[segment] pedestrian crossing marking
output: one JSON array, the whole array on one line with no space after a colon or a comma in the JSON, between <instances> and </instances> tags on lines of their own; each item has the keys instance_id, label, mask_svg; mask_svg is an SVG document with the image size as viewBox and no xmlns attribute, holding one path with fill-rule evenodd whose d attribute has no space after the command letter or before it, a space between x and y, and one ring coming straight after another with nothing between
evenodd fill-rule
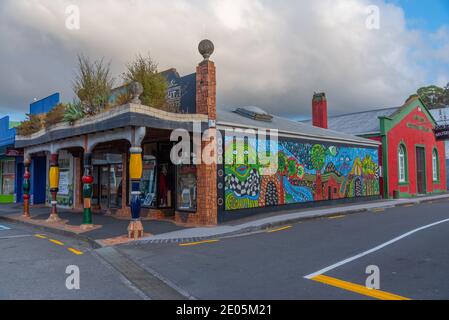
<instances>
[{"instance_id":1,"label":"pedestrian crossing marking","mask_svg":"<svg viewBox=\"0 0 449 320\"><path fill-rule=\"evenodd\" d=\"M10 230L12 229L8 227L3 225L0 225L0 231L3 231Z\"/></svg>"}]
</instances>

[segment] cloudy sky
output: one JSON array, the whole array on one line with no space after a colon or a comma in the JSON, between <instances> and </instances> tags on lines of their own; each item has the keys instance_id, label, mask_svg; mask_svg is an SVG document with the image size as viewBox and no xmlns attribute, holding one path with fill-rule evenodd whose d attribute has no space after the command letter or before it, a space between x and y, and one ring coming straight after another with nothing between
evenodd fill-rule
<instances>
[{"instance_id":1,"label":"cloudy sky","mask_svg":"<svg viewBox=\"0 0 449 320\"><path fill-rule=\"evenodd\" d=\"M54 92L61 92L63 101L72 101L72 81L76 68L76 54L82 53L95 59L103 57L111 61L112 73L118 78L126 63L139 53L149 53L159 64L160 71L174 66L182 74L192 73L201 58L197 51L197 43L204 38L210 38L217 48L212 58L216 63L218 80L218 106L235 106L256 105L277 114L299 118L309 116L311 99L314 91L325 91L328 97L330 113L335 114L365 110L373 108L399 105L420 86L430 84L445 85L449 80L449 24L449 3L444 0L196 0L1 0L0 8L0 117L9 113L13 119L20 120L34 98L42 98ZM80 30L71 30L66 27L66 7L76 4L80 10ZM371 9L373 5L379 8L379 29L375 28L376 20Z\"/></svg>"}]
</instances>

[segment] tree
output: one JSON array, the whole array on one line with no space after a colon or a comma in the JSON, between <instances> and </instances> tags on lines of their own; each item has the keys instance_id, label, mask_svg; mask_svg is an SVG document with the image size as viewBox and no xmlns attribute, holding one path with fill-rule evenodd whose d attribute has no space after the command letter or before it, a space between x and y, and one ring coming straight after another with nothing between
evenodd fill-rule
<instances>
[{"instance_id":1,"label":"tree","mask_svg":"<svg viewBox=\"0 0 449 320\"><path fill-rule=\"evenodd\" d=\"M428 86L418 89L417 93L423 102L429 109L433 109L445 107L445 106L449 105L449 84L444 88L433 85Z\"/></svg>"},{"instance_id":2,"label":"tree","mask_svg":"<svg viewBox=\"0 0 449 320\"><path fill-rule=\"evenodd\" d=\"M315 170L320 173L323 168L325 164L326 150L323 145L319 144L317 144L312 147L311 152L311 159L312 165Z\"/></svg>"},{"instance_id":3,"label":"tree","mask_svg":"<svg viewBox=\"0 0 449 320\"><path fill-rule=\"evenodd\" d=\"M85 113L89 115L93 115L97 113L108 105L108 102L114 82L114 80L110 75L110 63L105 64L103 58L92 62L89 58L79 54L78 59L78 72L75 79L74 86L74 91L81 101Z\"/></svg>"},{"instance_id":4,"label":"tree","mask_svg":"<svg viewBox=\"0 0 449 320\"><path fill-rule=\"evenodd\" d=\"M143 57L139 54L135 60L127 65L127 71L122 76L122 77L126 84L137 81L142 84L144 91L140 98L143 104L153 107L166 110L170 108L166 100L168 84L164 76L159 73L158 72L157 64L153 61L150 55Z\"/></svg>"}]
</instances>

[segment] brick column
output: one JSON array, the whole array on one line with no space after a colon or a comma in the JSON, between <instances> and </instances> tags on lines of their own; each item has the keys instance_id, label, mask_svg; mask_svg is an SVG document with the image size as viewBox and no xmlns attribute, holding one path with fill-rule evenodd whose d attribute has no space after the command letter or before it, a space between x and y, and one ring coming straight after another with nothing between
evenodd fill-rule
<instances>
[{"instance_id":1,"label":"brick column","mask_svg":"<svg viewBox=\"0 0 449 320\"><path fill-rule=\"evenodd\" d=\"M217 163L207 164L202 161L197 166L197 213L191 214L176 212L176 222L198 225L216 225L218 220L217 199ZM214 44L209 40L202 40L199 45L199 51L204 59L196 68L196 82L197 86L196 93L196 112L200 114L207 114L210 125L216 121L216 70L214 62L209 59L214 51ZM201 156L205 148L210 142L201 142ZM212 134L216 131L212 126L209 133ZM212 143L216 143L215 139Z\"/></svg>"}]
</instances>

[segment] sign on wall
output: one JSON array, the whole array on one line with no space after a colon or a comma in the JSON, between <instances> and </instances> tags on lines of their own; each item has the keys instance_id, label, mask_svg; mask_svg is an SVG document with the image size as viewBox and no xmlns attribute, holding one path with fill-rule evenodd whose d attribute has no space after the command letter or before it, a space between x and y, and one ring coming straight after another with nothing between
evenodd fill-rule
<instances>
[{"instance_id":1,"label":"sign on wall","mask_svg":"<svg viewBox=\"0 0 449 320\"><path fill-rule=\"evenodd\" d=\"M449 140L449 124L444 124L446 125L438 125L434 130L435 136L437 140Z\"/></svg>"}]
</instances>

